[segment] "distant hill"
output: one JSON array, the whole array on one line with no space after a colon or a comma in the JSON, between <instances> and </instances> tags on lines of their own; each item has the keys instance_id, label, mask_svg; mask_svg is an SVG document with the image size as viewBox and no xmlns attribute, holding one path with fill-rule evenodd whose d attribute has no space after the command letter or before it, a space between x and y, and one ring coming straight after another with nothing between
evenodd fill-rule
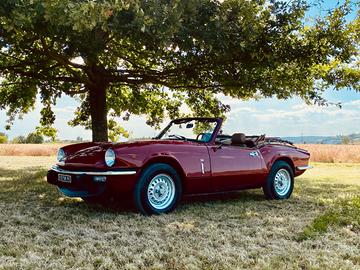
<instances>
[{"instance_id":1,"label":"distant hill","mask_svg":"<svg viewBox=\"0 0 360 270\"><path fill-rule=\"evenodd\" d=\"M282 137L282 139L288 140L296 144L304 144L302 143L309 144L342 144L344 140L344 137L348 137L350 143L353 144L360 144L360 134L349 134L351 135L343 136L339 135L335 136L302 136L286 137Z\"/></svg>"}]
</instances>

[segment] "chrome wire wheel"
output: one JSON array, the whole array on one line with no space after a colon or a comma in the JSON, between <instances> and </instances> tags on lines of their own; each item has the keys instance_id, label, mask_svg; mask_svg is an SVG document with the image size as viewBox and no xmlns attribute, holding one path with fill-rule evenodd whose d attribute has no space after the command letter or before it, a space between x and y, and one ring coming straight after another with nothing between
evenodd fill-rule
<instances>
[{"instance_id":1,"label":"chrome wire wheel","mask_svg":"<svg viewBox=\"0 0 360 270\"><path fill-rule=\"evenodd\" d=\"M291 177L289 172L285 169L281 169L276 173L274 181L274 188L277 195L282 196L286 195L289 191L291 187Z\"/></svg>"},{"instance_id":2,"label":"chrome wire wheel","mask_svg":"<svg viewBox=\"0 0 360 270\"><path fill-rule=\"evenodd\" d=\"M173 201L175 197L175 187L174 180L169 175L165 174L159 174L154 177L153 177L148 186L147 193L148 200L151 206L157 210L161 210L167 208Z\"/></svg>"}]
</instances>

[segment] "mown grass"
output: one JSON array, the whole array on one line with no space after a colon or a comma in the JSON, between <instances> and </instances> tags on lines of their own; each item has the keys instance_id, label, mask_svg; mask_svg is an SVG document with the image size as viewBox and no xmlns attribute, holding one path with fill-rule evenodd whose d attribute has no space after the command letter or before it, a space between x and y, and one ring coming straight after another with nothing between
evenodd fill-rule
<instances>
[{"instance_id":1,"label":"mown grass","mask_svg":"<svg viewBox=\"0 0 360 270\"><path fill-rule=\"evenodd\" d=\"M120 200L120 203L107 207L86 204L80 199L71 199L62 197L54 186L48 185L45 180L46 168L52 163L54 158L40 157L0 157L0 269L267 269L360 269L360 232L359 228L360 164L314 164L316 168L297 179L293 197L288 201L266 201L263 196L261 190L244 191L225 196L198 197L185 199L174 213L161 216L144 217L134 212L127 199Z\"/></svg>"}]
</instances>

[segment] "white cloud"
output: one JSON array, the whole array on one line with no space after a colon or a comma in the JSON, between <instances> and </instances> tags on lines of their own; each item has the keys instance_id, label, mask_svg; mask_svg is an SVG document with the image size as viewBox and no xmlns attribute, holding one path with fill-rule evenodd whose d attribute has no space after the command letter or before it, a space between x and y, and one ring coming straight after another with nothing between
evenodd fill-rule
<instances>
[{"instance_id":1,"label":"white cloud","mask_svg":"<svg viewBox=\"0 0 360 270\"><path fill-rule=\"evenodd\" d=\"M253 113L258 112L257 109L249 107L234 107L234 109L233 107L229 113L229 115L236 115L237 113L244 112Z\"/></svg>"},{"instance_id":2,"label":"white cloud","mask_svg":"<svg viewBox=\"0 0 360 270\"><path fill-rule=\"evenodd\" d=\"M345 107L349 107L347 106L353 107L359 109L360 109L360 99L356 100L353 100L349 102L344 103L343 106Z\"/></svg>"},{"instance_id":3,"label":"white cloud","mask_svg":"<svg viewBox=\"0 0 360 270\"><path fill-rule=\"evenodd\" d=\"M232 103L232 112L228 115L228 120L224 128L224 132L231 133L239 131L250 134L261 134L265 133L274 136L298 136L302 134L307 135L330 135L347 134L356 132L360 132L360 116L359 111L360 99L350 101L343 103L343 108L341 109L335 106L314 106L308 105L299 100L293 100L281 101L273 99L269 100L262 100L258 102L248 102L253 105L249 110L248 107L244 107L244 102L238 101Z\"/></svg>"},{"instance_id":4,"label":"white cloud","mask_svg":"<svg viewBox=\"0 0 360 270\"><path fill-rule=\"evenodd\" d=\"M56 114L63 113L74 113L77 107L75 106L67 106L65 107L57 107L53 108L53 110Z\"/></svg>"}]
</instances>

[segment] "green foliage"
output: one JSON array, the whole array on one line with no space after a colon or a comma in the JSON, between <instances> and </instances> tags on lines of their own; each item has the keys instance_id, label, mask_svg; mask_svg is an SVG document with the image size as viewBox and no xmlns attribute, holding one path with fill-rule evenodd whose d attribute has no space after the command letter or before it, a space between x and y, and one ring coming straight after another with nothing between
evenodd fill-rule
<instances>
[{"instance_id":1,"label":"green foliage","mask_svg":"<svg viewBox=\"0 0 360 270\"><path fill-rule=\"evenodd\" d=\"M197 122L196 121L195 126L193 129L194 134L196 134L198 135L202 133L208 133L212 134L215 126L214 123L215 122L206 123L208 122Z\"/></svg>"},{"instance_id":2,"label":"green foliage","mask_svg":"<svg viewBox=\"0 0 360 270\"><path fill-rule=\"evenodd\" d=\"M109 134L109 140L113 142L115 142L119 141L120 137L122 136L126 138L129 138L129 133L122 127L117 124L116 121L115 121L111 119L109 122L108 126L110 131Z\"/></svg>"},{"instance_id":3,"label":"green foliage","mask_svg":"<svg viewBox=\"0 0 360 270\"><path fill-rule=\"evenodd\" d=\"M24 136L17 136L19 137L15 137L12 142L12 143L17 144L25 144L26 142L26 137Z\"/></svg>"},{"instance_id":4,"label":"green foliage","mask_svg":"<svg viewBox=\"0 0 360 270\"><path fill-rule=\"evenodd\" d=\"M60 95L77 96L81 103L71 124L93 128L106 129L107 117L122 117L127 120L132 115L146 115L148 124L157 127L167 115L171 118L179 117L181 105L187 105L193 114L199 116L222 116L231 108L219 102L219 94L241 99L268 97L288 98L297 95L306 101L325 105L326 101L321 96L322 91L330 86L340 89L349 87L359 90L360 74L358 48L360 32L359 16L353 21L347 23L346 16L352 9L349 1L329 12L325 18L318 18L310 25L305 25L304 14L309 7L304 0L286 1L256 1L238 0L216 1L209 0L165 1L126 0L82 1L69 0L57 1L30 0L1 0L0 5L0 75L4 78L0 87L0 109L8 109L9 126L16 117L33 110L37 95L41 96L42 105L40 125L50 127L56 119L52 109ZM125 133L117 126L109 123L108 127L115 134ZM106 102L101 103L101 95L106 96Z\"/></svg>"},{"instance_id":5,"label":"green foliage","mask_svg":"<svg viewBox=\"0 0 360 270\"><path fill-rule=\"evenodd\" d=\"M26 138L26 143L33 144L42 144L44 141L44 139L42 135L38 133L34 132L33 133L29 133L27 137Z\"/></svg>"},{"instance_id":6,"label":"green foliage","mask_svg":"<svg viewBox=\"0 0 360 270\"><path fill-rule=\"evenodd\" d=\"M341 139L341 143L346 145L351 143L351 140L349 136L342 136Z\"/></svg>"},{"instance_id":7,"label":"green foliage","mask_svg":"<svg viewBox=\"0 0 360 270\"><path fill-rule=\"evenodd\" d=\"M298 240L301 241L313 238L321 234L326 232L330 226L340 227L349 226L356 230L360 229L360 197L358 196L348 200L342 200L336 201L336 204L330 209L321 215L314 219L312 223L305 228L303 232L299 235Z\"/></svg>"},{"instance_id":8,"label":"green foliage","mask_svg":"<svg viewBox=\"0 0 360 270\"><path fill-rule=\"evenodd\" d=\"M41 126L36 128L36 133L41 136L42 135L43 135L50 138L52 142L55 142L57 133L57 130L54 128L50 126Z\"/></svg>"},{"instance_id":9,"label":"green foliage","mask_svg":"<svg viewBox=\"0 0 360 270\"><path fill-rule=\"evenodd\" d=\"M6 134L1 132L0 133L0 144L3 144L8 142L8 138Z\"/></svg>"}]
</instances>

